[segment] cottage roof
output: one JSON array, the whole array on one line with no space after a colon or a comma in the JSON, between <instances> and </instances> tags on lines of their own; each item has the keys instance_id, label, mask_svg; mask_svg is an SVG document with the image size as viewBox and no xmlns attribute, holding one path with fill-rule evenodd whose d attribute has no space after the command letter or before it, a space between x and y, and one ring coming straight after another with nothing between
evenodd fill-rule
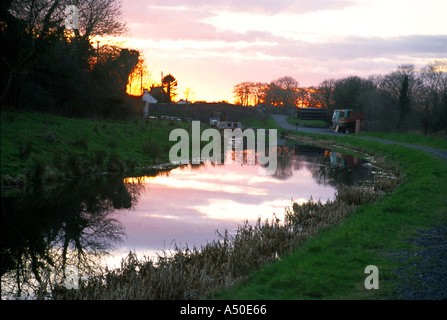
<instances>
[{"instance_id":1,"label":"cottage roof","mask_svg":"<svg viewBox=\"0 0 447 320\"><path fill-rule=\"evenodd\" d=\"M153 103L157 103L158 101L151 95L145 90L145 91L142 97L142 100L146 102Z\"/></svg>"}]
</instances>

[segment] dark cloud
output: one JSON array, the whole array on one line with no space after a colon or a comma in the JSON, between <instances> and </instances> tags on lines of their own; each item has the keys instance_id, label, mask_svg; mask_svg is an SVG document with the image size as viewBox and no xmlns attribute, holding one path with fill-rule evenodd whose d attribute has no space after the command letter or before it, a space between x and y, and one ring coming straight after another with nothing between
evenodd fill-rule
<instances>
[{"instance_id":1,"label":"dark cloud","mask_svg":"<svg viewBox=\"0 0 447 320\"><path fill-rule=\"evenodd\" d=\"M389 38L357 38L353 37L345 39L339 42L327 43L321 45L322 49L331 52L332 55L342 60L346 59L365 58L384 58L400 56L425 56L430 57L446 55L447 51L447 35L414 35Z\"/></svg>"}]
</instances>

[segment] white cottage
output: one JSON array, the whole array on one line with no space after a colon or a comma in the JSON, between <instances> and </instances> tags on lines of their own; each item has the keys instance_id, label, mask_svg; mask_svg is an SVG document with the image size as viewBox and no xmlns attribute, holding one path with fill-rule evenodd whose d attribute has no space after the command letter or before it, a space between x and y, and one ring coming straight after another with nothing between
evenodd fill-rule
<instances>
[{"instance_id":1,"label":"white cottage","mask_svg":"<svg viewBox=\"0 0 447 320\"><path fill-rule=\"evenodd\" d=\"M144 89L143 96L142 94L142 99L145 103L144 107L143 108L143 117L147 118L149 114L149 104L152 103L157 103L158 101L149 94L147 89Z\"/></svg>"}]
</instances>

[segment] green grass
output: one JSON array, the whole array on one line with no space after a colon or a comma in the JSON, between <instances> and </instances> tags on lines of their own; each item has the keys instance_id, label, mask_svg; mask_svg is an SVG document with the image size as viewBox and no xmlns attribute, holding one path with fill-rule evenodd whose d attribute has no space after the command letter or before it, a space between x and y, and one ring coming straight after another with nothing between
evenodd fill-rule
<instances>
[{"instance_id":1,"label":"green grass","mask_svg":"<svg viewBox=\"0 0 447 320\"><path fill-rule=\"evenodd\" d=\"M412 144L434 148L447 150L447 138L429 136L425 136L421 134L413 133L400 133L392 132L388 133L382 132L361 132L355 135L377 138L399 142L403 143Z\"/></svg>"},{"instance_id":2,"label":"green grass","mask_svg":"<svg viewBox=\"0 0 447 320\"><path fill-rule=\"evenodd\" d=\"M370 141L362 141L351 136L333 137L313 135L319 139L362 151L366 151L398 165L401 172L403 181L391 194L381 197L376 202L357 207L354 213L337 226L324 231L291 252L282 256L281 261L270 264L252 273L245 283L215 295L215 299L376 299L392 297L394 286L400 281L392 271L401 266L393 257L393 253L403 250L418 250L404 240L416 236L416 230L447 222L447 162L423 152L408 149L404 147L392 146ZM364 286L365 277L364 270L367 265L376 265L379 271L380 290L367 290Z\"/></svg>"},{"instance_id":3,"label":"green grass","mask_svg":"<svg viewBox=\"0 0 447 320\"><path fill-rule=\"evenodd\" d=\"M255 128L275 129L285 131L280 127L279 127L275 120L273 118L269 117L268 117L262 121L263 120L260 120L255 117L247 117L247 118L240 120L244 127L245 126Z\"/></svg>"},{"instance_id":4,"label":"green grass","mask_svg":"<svg viewBox=\"0 0 447 320\"><path fill-rule=\"evenodd\" d=\"M167 162L170 147L176 142L169 142L169 134L171 130L177 127L189 128L189 124L181 121L136 119L123 121L76 119L44 114L8 112L3 111L1 117L1 168L2 184L18 180L42 180L47 181L103 172L117 172L155 164Z\"/></svg>"}]
</instances>

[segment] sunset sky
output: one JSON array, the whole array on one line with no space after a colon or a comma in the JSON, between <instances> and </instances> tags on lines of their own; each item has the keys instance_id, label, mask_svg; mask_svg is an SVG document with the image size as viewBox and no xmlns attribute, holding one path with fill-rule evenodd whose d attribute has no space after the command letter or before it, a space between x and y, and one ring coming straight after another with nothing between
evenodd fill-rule
<instances>
[{"instance_id":1,"label":"sunset sky","mask_svg":"<svg viewBox=\"0 0 447 320\"><path fill-rule=\"evenodd\" d=\"M122 0L123 16L129 29L122 39L131 47L142 51L151 75L151 82L160 82L161 72L170 73L179 81L178 98L182 98L186 88L192 89L194 100L220 101L233 99L233 86L243 81L256 81L269 82L282 76L292 76L303 86L317 85L325 79L340 78L350 75L364 76L388 73L401 64L414 64L417 68L435 60L447 59L447 23L444 16L447 11L447 0L339 0L269 0L168 0L160 1Z\"/></svg>"}]
</instances>

